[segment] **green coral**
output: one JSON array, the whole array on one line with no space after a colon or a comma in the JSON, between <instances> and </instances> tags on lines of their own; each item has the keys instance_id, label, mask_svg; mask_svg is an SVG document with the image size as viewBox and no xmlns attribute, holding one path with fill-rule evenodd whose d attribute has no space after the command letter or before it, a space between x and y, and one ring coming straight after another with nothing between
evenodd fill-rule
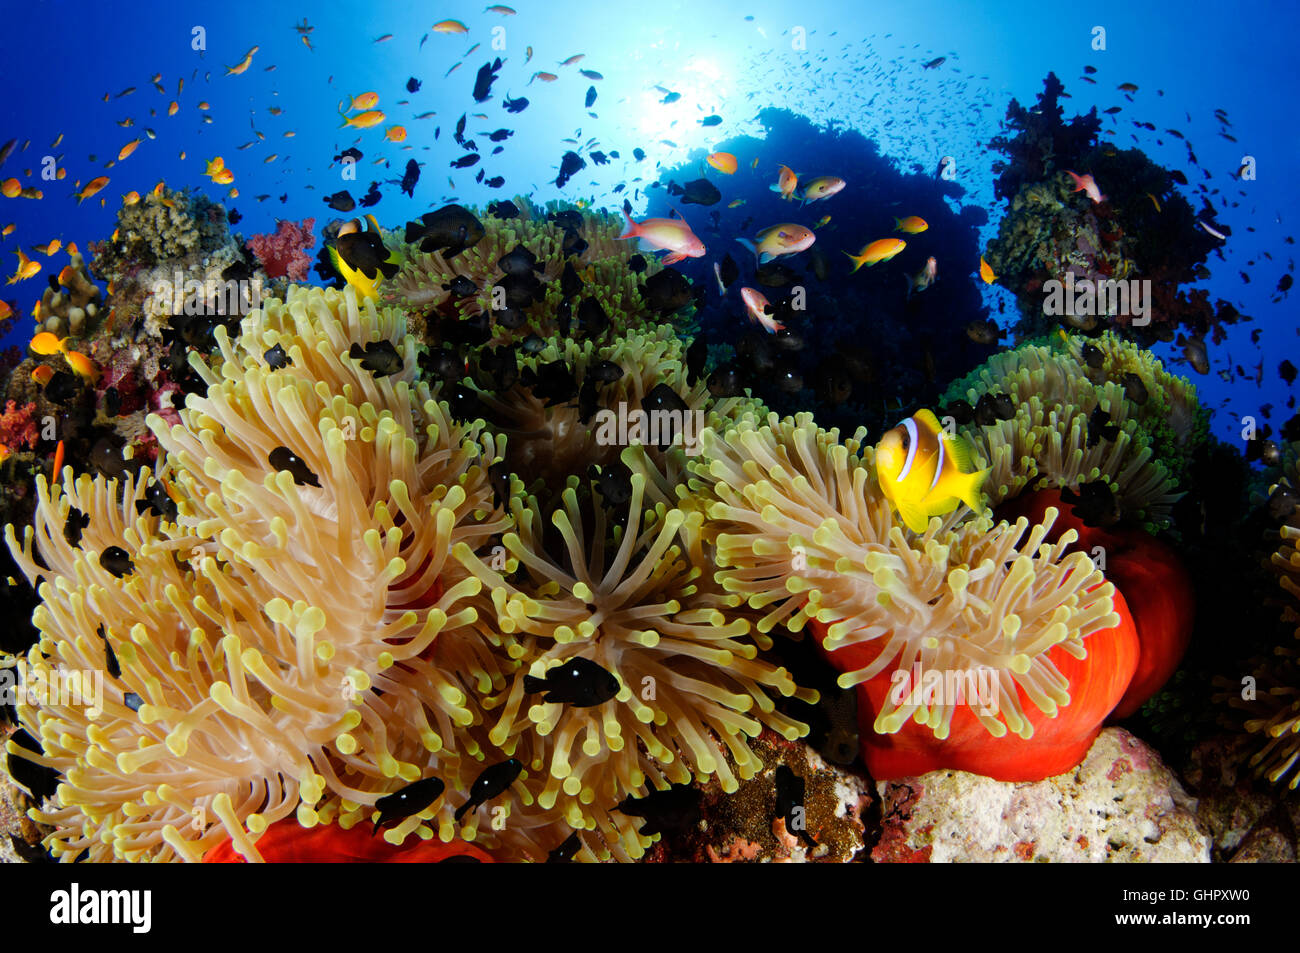
<instances>
[{"instance_id":1,"label":"green coral","mask_svg":"<svg viewBox=\"0 0 1300 953\"><path fill-rule=\"evenodd\" d=\"M134 204L124 206L118 211L116 231L97 256L96 267L99 273L107 277L116 277L126 263L149 264L182 257L193 252L218 248L226 242L228 234L226 210L199 193L164 188L157 192L151 191Z\"/></svg>"}]
</instances>

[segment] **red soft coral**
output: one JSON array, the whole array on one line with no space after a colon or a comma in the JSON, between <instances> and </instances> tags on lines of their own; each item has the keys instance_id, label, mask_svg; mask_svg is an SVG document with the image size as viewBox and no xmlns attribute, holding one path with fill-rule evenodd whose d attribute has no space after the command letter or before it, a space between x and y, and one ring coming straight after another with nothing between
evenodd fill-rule
<instances>
[{"instance_id":1,"label":"red soft coral","mask_svg":"<svg viewBox=\"0 0 1300 953\"><path fill-rule=\"evenodd\" d=\"M34 418L36 407L35 403L29 403L19 409L15 401L11 400L6 404L4 413L0 417L0 445L9 453L16 452L25 445L27 449L34 449L39 436L39 429Z\"/></svg>"},{"instance_id":2,"label":"red soft coral","mask_svg":"<svg viewBox=\"0 0 1300 953\"><path fill-rule=\"evenodd\" d=\"M286 277L293 281L305 281L313 258L305 252L314 247L316 239L312 231L316 219L308 218L299 223L286 220L278 220L276 232L253 235L247 243L262 265L268 276L273 278Z\"/></svg>"}]
</instances>

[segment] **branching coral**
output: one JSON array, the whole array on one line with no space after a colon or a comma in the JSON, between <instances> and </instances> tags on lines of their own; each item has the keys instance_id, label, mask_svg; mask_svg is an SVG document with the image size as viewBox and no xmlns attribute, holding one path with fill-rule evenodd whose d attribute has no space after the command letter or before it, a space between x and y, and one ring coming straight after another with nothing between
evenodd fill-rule
<instances>
[{"instance_id":1,"label":"branching coral","mask_svg":"<svg viewBox=\"0 0 1300 953\"><path fill-rule=\"evenodd\" d=\"M1078 488L1079 484L1102 480L1111 486L1122 513L1149 522L1164 522L1178 496L1170 466L1182 466L1190 442L1201 429L1154 420L1153 411L1127 398L1124 385L1108 378L1093 382L1083 361L1045 346L1027 345L997 355L949 388L947 398L977 403L981 394L1008 394L1016 409L1015 417L983 426L972 422L961 430L985 465L993 467L984 487L994 506L1031 485ZM1148 392L1181 419L1200 420L1194 389L1179 379L1164 393L1165 377L1149 366ZM1113 438L1089 431L1089 420L1098 409L1117 430ZM1169 463L1155 453L1157 446L1175 455ZM1110 342L1111 362L1119 361L1118 344ZM1180 442L1179 432L1187 433L1186 442Z\"/></svg>"},{"instance_id":2,"label":"branching coral","mask_svg":"<svg viewBox=\"0 0 1300 953\"><path fill-rule=\"evenodd\" d=\"M1113 609L1114 591L1084 553L1064 554L1075 534L1066 532L1057 545L1042 545L1054 514L1032 529L1026 520L993 525L985 517L958 524L958 514L934 520L920 537L904 533L876 484L873 453L860 430L842 443L837 432L818 429L807 414L779 421L773 414L764 425L749 417L720 437L707 430L692 489L703 493L723 589L747 598L750 608L763 611L759 632L783 623L797 630L810 622L838 668L842 687L859 686L867 764L878 778L923 767L955 766L1010 779L1055 773L1076 763L1121 695L1136 662L1136 642L1123 617ZM985 707L889 694L892 673L909 673L917 663L926 671L992 672L992 703ZM909 720L925 730L904 730ZM882 736L901 732L898 742Z\"/></svg>"},{"instance_id":3,"label":"branching coral","mask_svg":"<svg viewBox=\"0 0 1300 953\"><path fill-rule=\"evenodd\" d=\"M702 535L702 516L659 504L646 507L647 474L635 472L624 524L618 525L599 504L582 505L572 479L550 521L556 530L549 539L536 499L512 501L517 529L502 540L521 570L511 579L494 570L460 546L455 553L485 585L476 600L480 625L501 633L520 666L507 680L494 682L484 706L495 714L490 739L497 745L536 733L531 763L547 780L536 796L540 806L562 812L572 826L599 830L613 849L637 857L650 841L615 825L611 811L624 795L716 774L725 790L734 791L738 781L718 743L726 744L742 780L762 766L744 739L757 737L765 724L793 740L808 728L775 710L774 695L816 701L816 694L797 688L788 673L757 655L770 641L752 633L749 619L733 611L739 602L713 581L713 554ZM524 675L543 676L551 663L574 657L586 658L618 676L619 694L598 706L585 708L525 699Z\"/></svg>"},{"instance_id":4,"label":"branching coral","mask_svg":"<svg viewBox=\"0 0 1300 953\"><path fill-rule=\"evenodd\" d=\"M306 826L335 821L346 827L369 820L376 799L433 770L463 790L474 779L463 750L447 749L459 728L478 717L454 672L483 666L462 602L480 586L446 556L458 543L476 547L509 524L492 502L485 469L498 456L493 439L453 422L414 378L415 345L398 313L357 307L353 292L297 291L246 318L237 344L218 332L223 362L215 373L194 360L210 384L206 397L191 396L180 428L150 420L166 456L179 512L175 523L137 510L146 482L65 477L59 490L40 482L36 527L19 543L10 527L6 536L24 574L41 578L40 645L26 659L33 672L105 672L112 647L122 675L107 677L101 711L60 704L20 705L20 719L45 750L38 760L64 774L57 806L41 817L57 828L50 845L61 858L192 859L229 837L244 856L257 857L253 839L270 824L291 815ZM347 355L352 344L391 341L405 358L405 370L378 380ZM91 517L75 548L63 531L72 506ZM262 354L279 343L291 358L287 368L269 370ZM385 835L398 842L424 822L410 817ZM451 807L442 803L438 828L445 841L452 836ZM268 460L284 449L296 456L280 470Z\"/></svg>"}]
</instances>

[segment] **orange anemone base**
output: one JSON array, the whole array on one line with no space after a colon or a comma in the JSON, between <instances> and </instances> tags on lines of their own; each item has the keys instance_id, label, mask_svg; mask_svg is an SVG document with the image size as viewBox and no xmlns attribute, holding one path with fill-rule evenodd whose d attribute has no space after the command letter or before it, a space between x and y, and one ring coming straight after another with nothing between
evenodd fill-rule
<instances>
[{"instance_id":1,"label":"orange anemone base","mask_svg":"<svg viewBox=\"0 0 1300 953\"><path fill-rule=\"evenodd\" d=\"M1195 617L1195 599L1192 582L1174 549L1138 528L1103 529L1086 526L1061 499L1058 490L1041 490L1019 496L1000 507L997 516L1011 520L1023 514L1033 522L1041 520L1043 511L1050 506L1061 511L1047 541L1055 541L1063 530L1073 528L1080 534L1075 548L1092 555L1096 546L1102 547L1105 555L1104 575L1123 593L1138 633L1141 649L1136 673L1112 715L1114 721L1131 715L1161 688L1178 667L1190 639Z\"/></svg>"},{"instance_id":2,"label":"orange anemone base","mask_svg":"<svg viewBox=\"0 0 1300 953\"><path fill-rule=\"evenodd\" d=\"M272 824L256 842L257 849L267 863L437 863L460 857L486 863L492 862L491 856L481 849L462 841L444 843L434 838L426 841L410 834L403 845L395 846L384 840L382 831L372 836L371 824L358 824L347 831L334 824L323 824L308 829L291 817ZM231 841L227 841L204 854L203 863L243 863L245 858L235 850Z\"/></svg>"},{"instance_id":3,"label":"orange anemone base","mask_svg":"<svg viewBox=\"0 0 1300 953\"><path fill-rule=\"evenodd\" d=\"M1052 718L1044 713L1017 687L1021 709L1035 730L1028 740L1008 732L1001 737L993 737L966 704L955 708L947 738L938 740L929 727L910 720L896 733L880 734L872 727L891 690L894 670L889 669L856 687L862 759L875 780L894 780L942 769L961 770L1003 781L1037 781L1069 771L1083 759L1106 719L1123 694L1138 664L1138 637L1122 597L1116 593L1115 610L1123 619L1118 626L1097 632L1086 639L1087 656L1080 661L1058 646L1047 655L1070 684L1071 701ZM884 643L883 639L824 653L839 671L859 670L871 663ZM828 627L813 620L810 624L820 645Z\"/></svg>"}]
</instances>

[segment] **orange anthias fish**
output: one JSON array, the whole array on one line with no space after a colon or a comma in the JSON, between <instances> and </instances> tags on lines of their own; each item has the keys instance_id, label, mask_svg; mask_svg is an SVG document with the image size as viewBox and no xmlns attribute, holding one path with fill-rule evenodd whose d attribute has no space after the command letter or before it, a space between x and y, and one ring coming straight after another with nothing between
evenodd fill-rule
<instances>
[{"instance_id":1,"label":"orange anthias fish","mask_svg":"<svg viewBox=\"0 0 1300 953\"><path fill-rule=\"evenodd\" d=\"M395 125L388 128L385 132L385 139L392 142L401 142L405 140L407 134L405 128L399 125Z\"/></svg>"},{"instance_id":2,"label":"orange anthias fish","mask_svg":"<svg viewBox=\"0 0 1300 953\"><path fill-rule=\"evenodd\" d=\"M534 73L530 79L529 83L530 85L533 80L540 79L545 82L554 82L559 79L557 75L549 72L540 71Z\"/></svg>"},{"instance_id":3,"label":"orange anthias fish","mask_svg":"<svg viewBox=\"0 0 1300 953\"><path fill-rule=\"evenodd\" d=\"M981 255L979 272L981 279L987 284L991 284L998 279L990 265L986 262L985 258Z\"/></svg>"},{"instance_id":4,"label":"orange anthias fish","mask_svg":"<svg viewBox=\"0 0 1300 953\"><path fill-rule=\"evenodd\" d=\"M1067 174L1073 179L1075 186L1071 192L1083 191L1097 205L1106 199L1090 174L1080 175L1066 169Z\"/></svg>"},{"instance_id":5,"label":"orange anthias fish","mask_svg":"<svg viewBox=\"0 0 1300 953\"><path fill-rule=\"evenodd\" d=\"M65 457L65 446L63 440L59 440L56 446L53 462L52 473L52 478L58 479L62 469Z\"/></svg>"},{"instance_id":6,"label":"orange anthias fish","mask_svg":"<svg viewBox=\"0 0 1300 953\"><path fill-rule=\"evenodd\" d=\"M253 57L261 47L255 45L248 51L240 62L232 67L230 66L226 67L226 75L241 74L250 67Z\"/></svg>"},{"instance_id":7,"label":"orange anthias fish","mask_svg":"<svg viewBox=\"0 0 1300 953\"><path fill-rule=\"evenodd\" d=\"M178 102L173 101L169 104L167 112L168 116L173 116L179 111L180 107Z\"/></svg>"},{"instance_id":8,"label":"orange anthias fish","mask_svg":"<svg viewBox=\"0 0 1300 953\"><path fill-rule=\"evenodd\" d=\"M585 58L585 54L578 54L568 58L558 64L562 67L575 64Z\"/></svg>"},{"instance_id":9,"label":"orange anthias fish","mask_svg":"<svg viewBox=\"0 0 1300 953\"><path fill-rule=\"evenodd\" d=\"M467 27L459 21L452 19L448 19L437 23L432 26L432 32L443 34L464 34L469 32Z\"/></svg>"},{"instance_id":10,"label":"orange anthias fish","mask_svg":"<svg viewBox=\"0 0 1300 953\"><path fill-rule=\"evenodd\" d=\"M770 186L771 190L780 194L782 199L789 200L793 199L798 186L798 176L788 166L781 165L777 184Z\"/></svg>"},{"instance_id":11,"label":"orange anthias fish","mask_svg":"<svg viewBox=\"0 0 1300 953\"><path fill-rule=\"evenodd\" d=\"M0 193L9 198L13 198L18 196L22 189L21 182L16 178L9 178L0 185Z\"/></svg>"},{"instance_id":12,"label":"orange anthias fish","mask_svg":"<svg viewBox=\"0 0 1300 953\"><path fill-rule=\"evenodd\" d=\"M844 189L846 182L841 177L827 175L818 177L806 183L800 197L804 204L827 199L831 197Z\"/></svg>"},{"instance_id":13,"label":"orange anthias fish","mask_svg":"<svg viewBox=\"0 0 1300 953\"><path fill-rule=\"evenodd\" d=\"M110 180L108 176L101 176L92 180L76 195L78 199L78 204L96 194L106 186Z\"/></svg>"},{"instance_id":14,"label":"orange anthias fish","mask_svg":"<svg viewBox=\"0 0 1300 953\"><path fill-rule=\"evenodd\" d=\"M31 374L32 379L38 384L43 387L47 385L54 375L54 370L50 365L41 364L34 368Z\"/></svg>"},{"instance_id":15,"label":"orange anthias fish","mask_svg":"<svg viewBox=\"0 0 1300 953\"><path fill-rule=\"evenodd\" d=\"M223 157L218 156L208 161L204 174L210 177L214 183L223 185L233 183L234 176L233 172L225 167Z\"/></svg>"},{"instance_id":16,"label":"orange anthias fish","mask_svg":"<svg viewBox=\"0 0 1300 953\"><path fill-rule=\"evenodd\" d=\"M123 206L128 207L137 204L140 199L140 194L136 191L133 190L123 195Z\"/></svg>"},{"instance_id":17,"label":"orange anthias fish","mask_svg":"<svg viewBox=\"0 0 1300 953\"><path fill-rule=\"evenodd\" d=\"M370 128L384 121L385 117L385 113L378 110L370 110L351 117L343 117L344 120L340 127L341 128L349 126L360 129Z\"/></svg>"},{"instance_id":18,"label":"orange anthias fish","mask_svg":"<svg viewBox=\"0 0 1300 953\"><path fill-rule=\"evenodd\" d=\"M751 322L759 324L772 334L784 329L784 325L779 322L769 313L770 305L766 297L753 288L743 287L740 293Z\"/></svg>"},{"instance_id":19,"label":"orange anthias fish","mask_svg":"<svg viewBox=\"0 0 1300 953\"><path fill-rule=\"evenodd\" d=\"M138 138L129 142L122 147L118 154L118 161L123 161L133 153L138 147L142 140Z\"/></svg>"},{"instance_id":20,"label":"orange anthias fish","mask_svg":"<svg viewBox=\"0 0 1300 953\"><path fill-rule=\"evenodd\" d=\"M99 369L92 359L82 353L65 347L63 352L66 361L77 375L94 383L99 379Z\"/></svg>"},{"instance_id":21,"label":"orange anthias fish","mask_svg":"<svg viewBox=\"0 0 1300 953\"><path fill-rule=\"evenodd\" d=\"M706 250L704 245L683 219L649 218L637 223L624 211L626 227L619 239L641 239L644 246L658 250L665 250L671 253L662 259L662 264L669 265L681 261L688 257L695 258L702 257Z\"/></svg>"},{"instance_id":22,"label":"orange anthias fish","mask_svg":"<svg viewBox=\"0 0 1300 953\"><path fill-rule=\"evenodd\" d=\"M731 175L736 172L738 165L737 159L733 154L725 152L717 152L707 155L705 161L713 168L725 174Z\"/></svg>"},{"instance_id":23,"label":"orange anthias fish","mask_svg":"<svg viewBox=\"0 0 1300 953\"><path fill-rule=\"evenodd\" d=\"M29 344L30 350L35 354L42 356L50 356L64 351L63 344L57 336L47 331L36 334Z\"/></svg>"},{"instance_id":24,"label":"orange anthias fish","mask_svg":"<svg viewBox=\"0 0 1300 953\"><path fill-rule=\"evenodd\" d=\"M855 272L863 265L873 266L883 261L887 261L901 252L907 246L903 240L895 238L885 238L873 242L864 247L857 256L844 252L854 263L851 273Z\"/></svg>"},{"instance_id":25,"label":"orange anthias fish","mask_svg":"<svg viewBox=\"0 0 1300 953\"><path fill-rule=\"evenodd\" d=\"M41 262L30 260L20 249L15 252L19 260L19 264L13 276L8 279L6 283L13 284L31 277L38 273L42 267Z\"/></svg>"},{"instance_id":26,"label":"orange anthias fish","mask_svg":"<svg viewBox=\"0 0 1300 953\"><path fill-rule=\"evenodd\" d=\"M755 255L757 264L761 265L776 258L801 252L814 244L815 236L812 230L804 226L792 223L785 223L772 226L758 233L756 240L736 239Z\"/></svg>"},{"instance_id":27,"label":"orange anthias fish","mask_svg":"<svg viewBox=\"0 0 1300 953\"><path fill-rule=\"evenodd\" d=\"M917 234L928 230L928 223L923 219L918 216L908 216L902 219L895 217L896 226L895 231L901 231L908 234Z\"/></svg>"},{"instance_id":28,"label":"orange anthias fish","mask_svg":"<svg viewBox=\"0 0 1300 953\"><path fill-rule=\"evenodd\" d=\"M351 99L346 111L363 110L369 110L377 105L379 98L377 92L369 91Z\"/></svg>"}]
</instances>

